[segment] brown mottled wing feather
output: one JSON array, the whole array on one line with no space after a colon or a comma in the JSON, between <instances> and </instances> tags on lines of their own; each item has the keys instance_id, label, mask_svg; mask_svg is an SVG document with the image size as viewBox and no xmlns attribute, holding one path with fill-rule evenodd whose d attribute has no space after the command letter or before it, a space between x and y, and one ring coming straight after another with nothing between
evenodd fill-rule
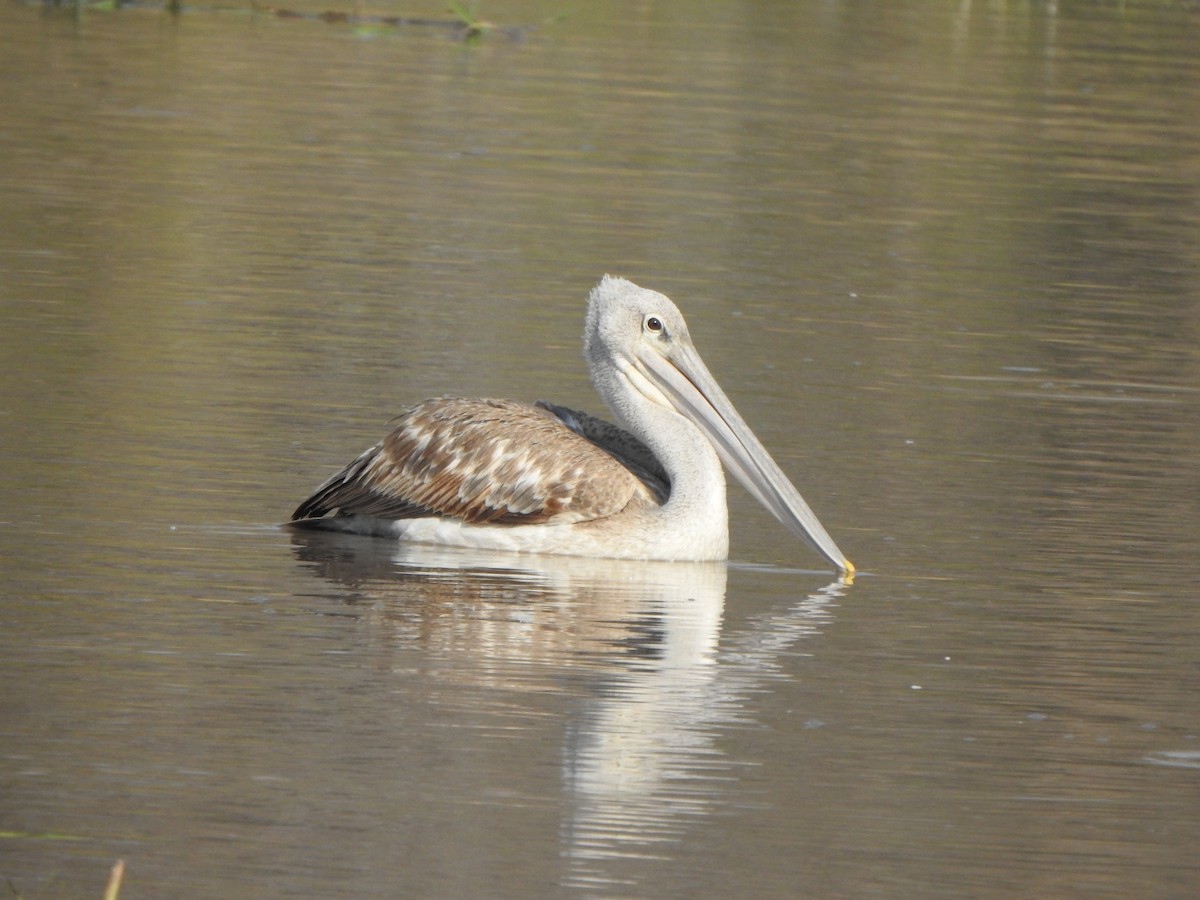
<instances>
[{"instance_id":1,"label":"brown mottled wing feather","mask_svg":"<svg viewBox=\"0 0 1200 900\"><path fill-rule=\"evenodd\" d=\"M428 400L399 417L399 426L380 443L363 454L314 492L293 514L293 520L313 519L331 512L389 519L444 516L475 523L509 524L568 523L606 517L622 510L633 500L660 502L643 482L618 459L566 425L546 409L512 401L449 399Z\"/></svg>"}]
</instances>

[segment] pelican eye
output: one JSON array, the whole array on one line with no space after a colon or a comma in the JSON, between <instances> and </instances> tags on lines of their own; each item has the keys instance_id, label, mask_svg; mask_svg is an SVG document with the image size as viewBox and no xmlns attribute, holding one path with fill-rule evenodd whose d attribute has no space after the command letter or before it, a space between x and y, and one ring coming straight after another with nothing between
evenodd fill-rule
<instances>
[{"instance_id":1,"label":"pelican eye","mask_svg":"<svg viewBox=\"0 0 1200 900\"><path fill-rule=\"evenodd\" d=\"M658 317L652 316L647 316L644 321L644 326L646 330L654 334L663 334L666 330L664 325Z\"/></svg>"}]
</instances>

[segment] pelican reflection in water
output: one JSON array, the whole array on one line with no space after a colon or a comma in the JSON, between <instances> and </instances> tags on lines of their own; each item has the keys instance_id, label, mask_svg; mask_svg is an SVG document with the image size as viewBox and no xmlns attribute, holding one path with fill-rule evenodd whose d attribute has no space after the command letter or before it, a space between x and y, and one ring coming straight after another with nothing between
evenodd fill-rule
<instances>
[{"instance_id":1,"label":"pelican reflection in water","mask_svg":"<svg viewBox=\"0 0 1200 900\"><path fill-rule=\"evenodd\" d=\"M541 400L534 405L505 400L443 398L425 401L399 417L396 429L318 488L294 513L292 525L376 535L460 547L656 560L722 560L728 555L726 489L721 463L790 531L804 540L834 566L850 575L854 568L715 382L694 347L681 313L665 295L607 275L588 296L583 351L593 385L621 427Z\"/></svg>"}]
</instances>

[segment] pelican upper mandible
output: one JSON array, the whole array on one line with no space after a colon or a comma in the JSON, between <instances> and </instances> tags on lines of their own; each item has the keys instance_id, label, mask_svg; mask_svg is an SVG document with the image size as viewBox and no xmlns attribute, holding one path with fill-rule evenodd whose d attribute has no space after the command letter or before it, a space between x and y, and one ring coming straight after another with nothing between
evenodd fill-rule
<instances>
[{"instance_id":1,"label":"pelican upper mandible","mask_svg":"<svg viewBox=\"0 0 1200 900\"><path fill-rule=\"evenodd\" d=\"M853 574L854 568L724 394L697 353L681 313L665 295L607 275L589 294L584 333L584 354L593 385L621 427L545 401L532 404L503 400L445 398L423 401L400 416L395 430L319 487L294 513L291 525L353 532L463 547L637 559L718 561L727 557L728 538L724 465L780 522L842 572Z\"/></svg>"}]
</instances>

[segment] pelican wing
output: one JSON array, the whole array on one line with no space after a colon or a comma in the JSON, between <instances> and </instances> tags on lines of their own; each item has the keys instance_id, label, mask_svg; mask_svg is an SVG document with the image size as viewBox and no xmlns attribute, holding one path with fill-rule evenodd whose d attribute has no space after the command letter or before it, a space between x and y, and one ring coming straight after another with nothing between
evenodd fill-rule
<instances>
[{"instance_id":1,"label":"pelican wing","mask_svg":"<svg viewBox=\"0 0 1200 900\"><path fill-rule=\"evenodd\" d=\"M443 398L424 402L400 416L394 431L320 487L293 512L293 522L317 524L328 513L397 519L439 516L459 519L474 524L567 524L612 516L633 502L659 503L651 489L615 456L573 429L547 409L512 401Z\"/></svg>"}]
</instances>

